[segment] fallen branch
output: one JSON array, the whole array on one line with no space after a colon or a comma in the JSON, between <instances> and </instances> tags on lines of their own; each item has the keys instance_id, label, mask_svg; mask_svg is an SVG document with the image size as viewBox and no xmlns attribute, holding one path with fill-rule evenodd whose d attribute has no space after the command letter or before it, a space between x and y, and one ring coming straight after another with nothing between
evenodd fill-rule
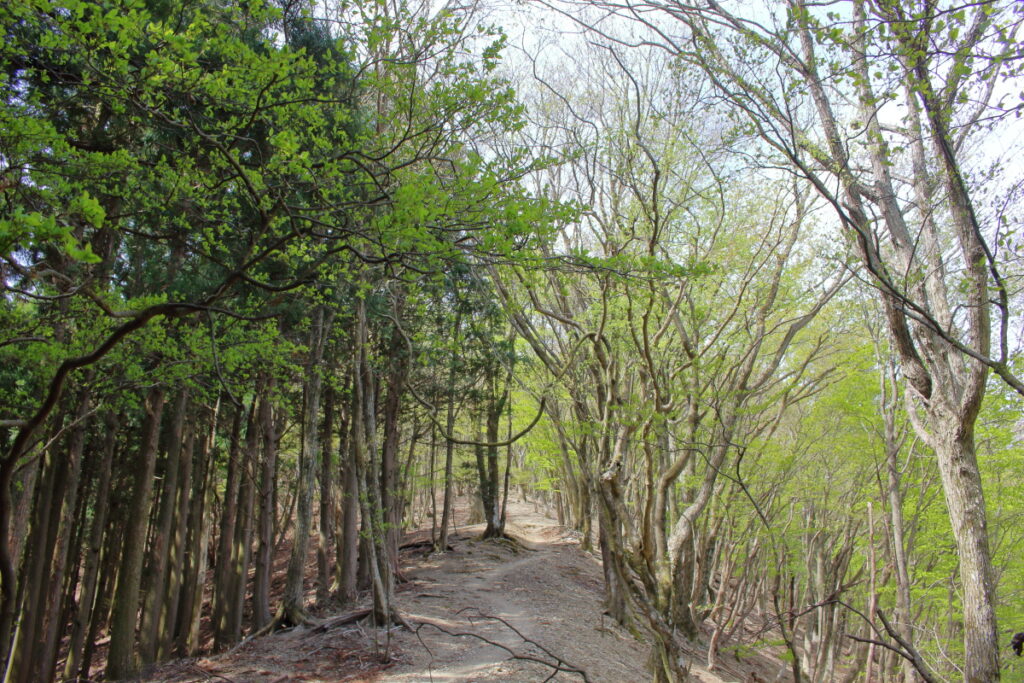
<instances>
[{"instance_id":1,"label":"fallen branch","mask_svg":"<svg viewBox=\"0 0 1024 683\"><path fill-rule=\"evenodd\" d=\"M859 642L868 643L883 647L902 657L912 665L920 677L927 683L938 683L937 679L931 671L918 651L906 640L899 633L886 618L882 610L876 610L876 614L882 623L885 630L885 635L881 632L870 618L854 607L840 600L835 600L836 603L846 608L863 619L874 632L880 637L887 635L897 644L896 646L880 640L859 637L852 634L845 634L847 638Z\"/></svg>"},{"instance_id":2,"label":"fallen branch","mask_svg":"<svg viewBox=\"0 0 1024 683\"><path fill-rule=\"evenodd\" d=\"M468 617L471 622L475 619L498 621L518 636L522 641L535 647L551 658L554 662L526 654L521 654L509 647L473 632L459 631L451 631L435 623L426 621L421 622L414 631L421 644L431 657L431 665L433 661L433 653L423 640L419 632L423 627L430 626L452 637L471 637L508 652L511 658L526 661L537 663L552 669L552 673L545 679L544 683L550 681L560 672L579 675L584 683L590 683L590 679L584 670L570 664L536 641L528 638L508 622L502 618L484 614L477 609L472 607L461 610L455 614L460 615L469 610L476 610L476 615Z\"/></svg>"},{"instance_id":3,"label":"fallen branch","mask_svg":"<svg viewBox=\"0 0 1024 683\"><path fill-rule=\"evenodd\" d=\"M364 608L350 612L328 620L311 630L310 634L316 634L325 632L330 629L357 621L369 615L373 611L369 608Z\"/></svg>"}]
</instances>

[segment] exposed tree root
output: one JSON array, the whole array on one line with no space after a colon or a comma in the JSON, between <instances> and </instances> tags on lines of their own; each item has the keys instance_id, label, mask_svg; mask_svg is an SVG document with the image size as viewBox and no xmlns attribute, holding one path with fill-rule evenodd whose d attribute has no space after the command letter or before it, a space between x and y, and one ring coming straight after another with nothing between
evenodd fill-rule
<instances>
[{"instance_id":1,"label":"exposed tree root","mask_svg":"<svg viewBox=\"0 0 1024 683\"><path fill-rule=\"evenodd\" d=\"M302 626L313 626L318 624L319 622L308 614L301 606L293 606L282 610L281 623L280 628L288 628Z\"/></svg>"},{"instance_id":2,"label":"exposed tree root","mask_svg":"<svg viewBox=\"0 0 1024 683\"><path fill-rule=\"evenodd\" d=\"M398 625L402 626L411 632L415 632L415 627L407 620L403 614L392 608L391 619L392 623Z\"/></svg>"},{"instance_id":3,"label":"exposed tree root","mask_svg":"<svg viewBox=\"0 0 1024 683\"><path fill-rule=\"evenodd\" d=\"M421 549L426 550L428 554L431 552L435 552L434 547L434 542L427 540L422 541L418 541L405 543L399 546L399 550ZM447 551L453 551L453 547L451 545L447 545L445 549Z\"/></svg>"},{"instance_id":4,"label":"exposed tree root","mask_svg":"<svg viewBox=\"0 0 1024 683\"><path fill-rule=\"evenodd\" d=\"M296 606L288 608L282 606L272 620L262 628L243 639L232 651L236 650L249 641L276 632L302 626L313 626L318 625L318 621L313 618L300 607Z\"/></svg>"},{"instance_id":5,"label":"exposed tree root","mask_svg":"<svg viewBox=\"0 0 1024 683\"><path fill-rule=\"evenodd\" d=\"M504 546L515 553L522 551L536 552L536 550L526 545L525 542L507 533L503 533L499 535L482 536L478 537L477 541L485 541L492 542L496 544Z\"/></svg>"}]
</instances>

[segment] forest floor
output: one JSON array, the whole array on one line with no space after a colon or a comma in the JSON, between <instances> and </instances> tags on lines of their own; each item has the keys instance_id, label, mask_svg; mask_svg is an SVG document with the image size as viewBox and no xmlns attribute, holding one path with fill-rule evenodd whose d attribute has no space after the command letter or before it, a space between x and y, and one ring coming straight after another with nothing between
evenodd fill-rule
<instances>
[{"instance_id":1,"label":"forest floor","mask_svg":"<svg viewBox=\"0 0 1024 683\"><path fill-rule=\"evenodd\" d=\"M478 540L483 526L460 526L450 539L450 550L443 554L428 554L414 547L403 551L403 582L398 585L396 603L416 632L397 627L386 632L358 622L330 628L295 629L249 641L229 653L165 663L143 680L165 683L224 682L231 683L366 682L425 683L492 681L590 681L594 683L628 683L650 680L645 665L650 647L602 614L602 573L598 558L581 550L576 535L536 510L531 503L510 503L507 531L513 540ZM707 655L699 643L694 645L692 679L706 683L772 682L790 680L780 659L758 654L742 662L724 652L714 674L699 665ZM429 539L429 530L408 534L402 545Z\"/></svg>"}]
</instances>

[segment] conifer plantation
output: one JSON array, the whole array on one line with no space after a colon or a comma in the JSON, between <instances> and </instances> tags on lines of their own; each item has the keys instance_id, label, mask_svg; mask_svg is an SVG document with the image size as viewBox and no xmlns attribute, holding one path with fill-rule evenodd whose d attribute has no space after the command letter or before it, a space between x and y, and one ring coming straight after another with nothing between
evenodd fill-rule
<instances>
[{"instance_id":1,"label":"conifer plantation","mask_svg":"<svg viewBox=\"0 0 1024 683\"><path fill-rule=\"evenodd\" d=\"M872 683L1024 681L1024 244L1024 5L1010 0L783 0L539 0L449 3L402 0L18 0L0 5L0 673L2 683L214 680L243 681L440 680ZM259 646L301 652L321 673L247 663Z\"/></svg>"}]
</instances>

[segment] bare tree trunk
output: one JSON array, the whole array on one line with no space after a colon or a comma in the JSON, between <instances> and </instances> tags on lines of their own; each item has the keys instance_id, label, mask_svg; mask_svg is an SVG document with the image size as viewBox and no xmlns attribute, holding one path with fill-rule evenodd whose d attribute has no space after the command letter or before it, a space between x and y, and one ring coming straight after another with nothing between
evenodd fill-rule
<instances>
[{"instance_id":1,"label":"bare tree trunk","mask_svg":"<svg viewBox=\"0 0 1024 683\"><path fill-rule=\"evenodd\" d=\"M381 450L381 503L384 513L386 540L384 548L391 572L396 575L398 571L398 549L404 505L399 485L399 464L400 418L402 397L407 376L409 359L402 331L396 325L392 332L388 350L388 365L387 392L383 408L383 442ZM395 316L401 315L402 299L395 303Z\"/></svg>"},{"instance_id":2,"label":"bare tree trunk","mask_svg":"<svg viewBox=\"0 0 1024 683\"><path fill-rule=\"evenodd\" d=\"M75 424L69 435L64 480L60 497L53 505L55 541L49 572L44 585L46 592L41 597L45 612L41 617L36 653L33 657L37 681L51 681L55 675L56 659L59 642L64 630L62 603L64 577L67 572L68 558L72 529L75 523L78 501L82 464L82 455L85 448L86 430L91 409L91 391L86 387L80 393L76 401ZM85 382L91 382L91 372ZM74 562L77 566L77 555Z\"/></svg>"},{"instance_id":3,"label":"bare tree trunk","mask_svg":"<svg viewBox=\"0 0 1024 683\"><path fill-rule=\"evenodd\" d=\"M340 577L338 587L338 597L343 604L353 603L356 598L359 568L359 559L358 555L360 546L359 529L359 488L355 431L362 428L357 423L360 412L357 398L353 392L350 411L352 417L347 440L342 477L343 486L341 535L338 547L338 561Z\"/></svg>"},{"instance_id":4,"label":"bare tree trunk","mask_svg":"<svg viewBox=\"0 0 1024 683\"><path fill-rule=\"evenodd\" d=\"M437 448L437 428L434 422L436 419L436 415L431 421L431 438L429 454L428 473L428 484L430 499L431 537L431 543L436 547L438 540L438 534L437 505L435 485L435 475Z\"/></svg>"},{"instance_id":5,"label":"bare tree trunk","mask_svg":"<svg viewBox=\"0 0 1024 683\"><path fill-rule=\"evenodd\" d=\"M202 460L209 448L216 431L220 404L218 399L211 411L208 437L197 435L198 428L190 423L185 426L182 446L178 453L179 484L175 499L176 508L172 525L173 532L170 539L167 588L161 612L157 641L157 656L161 659L170 656L174 643L175 632L178 627L179 607L185 580L188 526L193 487L193 472L196 460ZM198 454L196 449L197 438L199 442Z\"/></svg>"},{"instance_id":6,"label":"bare tree trunk","mask_svg":"<svg viewBox=\"0 0 1024 683\"><path fill-rule=\"evenodd\" d=\"M877 617L877 600L878 596L877 589L874 523L873 504L869 501L867 505L869 532L868 541L869 545L868 552L869 574L869 594L868 617L873 622ZM865 661L866 669L864 683L874 683L875 663L875 644L870 642L867 646Z\"/></svg>"},{"instance_id":7,"label":"bare tree trunk","mask_svg":"<svg viewBox=\"0 0 1024 683\"><path fill-rule=\"evenodd\" d=\"M361 514L365 529L370 532L365 544L370 579L373 590L373 615L376 626L387 626L392 622L394 587L394 575L386 555L387 536L385 529L385 515L379 473L381 469L380 457L376 443L376 395L374 377L368 357L368 334L365 301L360 300L358 306L358 323L357 330L358 360L355 390L358 411L352 420L357 426L354 436L359 481L363 488L359 497Z\"/></svg>"},{"instance_id":8,"label":"bare tree trunk","mask_svg":"<svg viewBox=\"0 0 1024 683\"><path fill-rule=\"evenodd\" d=\"M435 550L439 552L444 552L448 546L448 538L453 514L453 486L454 482L453 477L454 443L450 438L446 438L445 451L444 486L440 532L439 538ZM450 393L448 403L446 425L446 434L451 435L455 425L455 417L454 394Z\"/></svg>"},{"instance_id":9,"label":"bare tree trunk","mask_svg":"<svg viewBox=\"0 0 1024 683\"><path fill-rule=\"evenodd\" d=\"M109 413L104 421L105 432L102 453L102 459L93 504L93 517L86 554L77 615L73 621L63 675L65 681L77 678L82 660L84 640L91 622L95 617L96 592L101 564L101 553L103 537L109 509L113 458L116 446L116 437L119 421L114 413Z\"/></svg>"},{"instance_id":10,"label":"bare tree trunk","mask_svg":"<svg viewBox=\"0 0 1024 683\"><path fill-rule=\"evenodd\" d=\"M253 628L258 631L270 622L272 617L270 609L269 590L273 568L274 522L274 492L276 485L277 436L270 403L273 393L275 382L271 377L265 384L263 394L260 398L259 413L263 444L263 455L260 484L260 506L257 530L259 544L256 559L255 583L253 593Z\"/></svg>"},{"instance_id":11,"label":"bare tree trunk","mask_svg":"<svg viewBox=\"0 0 1024 683\"><path fill-rule=\"evenodd\" d=\"M96 653L98 636L102 627L109 625L109 621L113 591L116 579L116 569L122 545L122 539L109 529L105 534L104 548L101 554L101 567L96 602L93 615L85 641L81 667L78 675L80 680L87 681L92 680L91 672L93 659ZM112 515L111 519L118 519L124 515Z\"/></svg>"},{"instance_id":12,"label":"bare tree trunk","mask_svg":"<svg viewBox=\"0 0 1024 683\"><path fill-rule=\"evenodd\" d=\"M188 405L188 390L183 388L178 391L170 431L167 437L165 465L162 492L160 497L158 517L150 545L149 556L151 563L150 584L144 607L139 637L140 662L145 666L156 660L161 611L166 600L171 528L177 500L180 465L180 453L182 446L185 415Z\"/></svg>"},{"instance_id":13,"label":"bare tree trunk","mask_svg":"<svg viewBox=\"0 0 1024 683\"><path fill-rule=\"evenodd\" d=\"M207 514L208 500L211 496L214 473L214 454L216 447L217 413L215 409L211 422L209 434L200 443L200 448L196 449L193 466L193 484L188 491L191 495L188 506L187 518L178 521L187 524L188 531L179 601L173 613L168 609L169 621L165 634L174 633L174 649L181 656L193 656L198 648L198 641L201 611L205 590L209 540L212 516Z\"/></svg>"},{"instance_id":14,"label":"bare tree trunk","mask_svg":"<svg viewBox=\"0 0 1024 683\"><path fill-rule=\"evenodd\" d=\"M292 550L287 570L283 601L283 620L289 624L299 624L307 621L304 604L304 585L305 568L312 517L312 502L317 466L320 456L320 421L319 417L322 385L321 363L326 342L330 334L334 313L325 311L324 306L318 306L312 314L307 363L303 389L302 447L300 454L296 497L297 505Z\"/></svg>"},{"instance_id":15,"label":"bare tree trunk","mask_svg":"<svg viewBox=\"0 0 1024 683\"><path fill-rule=\"evenodd\" d=\"M601 475L598 492L599 538L605 582L605 610L615 621L624 626L629 625L631 616L628 600L630 591L627 583L625 561L622 545L622 526L626 521L623 513L618 480L621 471L610 463L608 439L604 438L600 447L604 454L600 458L602 463L609 466ZM656 639L653 648L658 651L659 645L668 647L672 643L663 639Z\"/></svg>"},{"instance_id":16,"label":"bare tree trunk","mask_svg":"<svg viewBox=\"0 0 1024 683\"><path fill-rule=\"evenodd\" d=\"M238 523L239 493L243 467L242 458L248 456L249 448L243 455L239 444L242 416L245 411L243 406L237 408L232 426L232 433L227 466L227 476L224 494L224 507L221 519L215 564L215 579L213 605L214 650L219 650L236 641L239 634L232 629L232 620L238 595L237 585L242 579L236 572L238 565L235 561L236 556L241 554L236 527ZM248 410L246 442L255 442L255 421L254 416L256 401L255 396Z\"/></svg>"},{"instance_id":17,"label":"bare tree trunk","mask_svg":"<svg viewBox=\"0 0 1024 683\"><path fill-rule=\"evenodd\" d=\"M448 545L448 538L450 519L453 513L453 473L454 443L450 438L446 438L445 453L444 493L442 507L442 514L439 538L434 551L444 552ZM449 363L447 389L446 437L450 437L453 433L455 422L455 381L456 361L454 353ZM456 315L453 322L452 339L458 341L460 337L461 319L461 309L457 309Z\"/></svg>"},{"instance_id":18,"label":"bare tree trunk","mask_svg":"<svg viewBox=\"0 0 1024 683\"><path fill-rule=\"evenodd\" d=\"M891 534L890 552L895 570L896 593L895 626L905 641L913 646L915 639L912 616L907 542L905 536L906 527L903 512L903 495L901 490L899 461L902 439L897 432L896 417L898 394L894 359L884 359L886 371L881 378L881 388L883 401L882 410L884 430L883 434L886 459L886 492L888 500ZM911 662L899 657L902 668L904 683L917 683L921 677Z\"/></svg>"},{"instance_id":19,"label":"bare tree trunk","mask_svg":"<svg viewBox=\"0 0 1024 683\"><path fill-rule=\"evenodd\" d=\"M958 548L964 624L964 640L966 651L969 655L965 663L964 683L988 683L999 679L998 648L992 646L998 642L994 609L995 600L994 577L988 540L985 503L975 450L973 425L958 424L953 420L937 425L937 433L932 444L937 456L948 510Z\"/></svg>"},{"instance_id":20,"label":"bare tree trunk","mask_svg":"<svg viewBox=\"0 0 1024 683\"><path fill-rule=\"evenodd\" d=\"M140 584L157 450L157 443L164 404L164 388L156 385L148 391L144 405L145 417L140 438L139 456L136 465L136 475L124 533L124 542L112 609L110 643L106 675L109 680L121 680L135 675L138 666L134 649L139 603Z\"/></svg>"},{"instance_id":21,"label":"bare tree trunk","mask_svg":"<svg viewBox=\"0 0 1024 683\"><path fill-rule=\"evenodd\" d=\"M229 642L234 642L241 638L243 615L249 567L251 563L252 533L254 519L255 473L258 461L259 441L259 425L255 410L257 396L254 396L246 434L244 459L241 465L241 481L239 493L239 513L234 542L235 548L232 552L232 583L233 597L228 612L228 623L226 636Z\"/></svg>"},{"instance_id":22,"label":"bare tree trunk","mask_svg":"<svg viewBox=\"0 0 1024 683\"><path fill-rule=\"evenodd\" d=\"M39 456L42 460L35 498L33 502L29 535L21 567L15 600L21 615L13 638L5 683L26 683L38 676L39 650L46 593L45 586L53 554L59 517L59 510L67 474L67 462L59 453L59 444L54 443ZM63 424L64 417L58 413L54 424Z\"/></svg>"},{"instance_id":23,"label":"bare tree trunk","mask_svg":"<svg viewBox=\"0 0 1024 683\"><path fill-rule=\"evenodd\" d=\"M330 595L331 572L329 552L333 536L332 522L333 514L333 491L336 472L333 461L333 431L335 400L336 393L333 384L329 384L326 391L321 442L322 458L319 471L320 485L319 520L317 554L317 602L322 605L328 602Z\"/></svg>"},{"instance_id":24,"label":"bare tree trunk","mask_svg":"<svg viewBox=\"0 0 1024 683\"><path fill-rule=\"evenodd\" d=\"M502 496L500 527L503 534L507 518L507 513L509 498L509 493L510 479L513 457L513 446L511 442L512 436L512 402L510 393L508 403L508 410L507 433L506 438L510 441L506 447L506 457ZM511 391L511 375L509 378L509 391ZM562 516L561 509L559 505L559 516Z\"/></svg>"},{"instance_id":25,"label":"bare tree trunk","mask_svg":"<svg viewBox=\"0 0 1024 683\"><path fill-rule=\"evenodd\" d=\"M27 546L29 523L39 479L42 475L41 457L34 457L20 469L16 469L17 460L12 458L0 461L0 674L4 671L9 659L12 633L18 606L16 567L22 565ZM21 487L12 487L16 473ZM12 495L12 488L19 488L16 495Z\"/></svg>"},{"instance_id":26,"label":"bare tree trunk","mask_svg":"<svg viewBox=\"0 0 1024 683\"><path fill-rule=\"evenodd\" d=\"M419 497L422 506L422 497L413 475L414 469L414 463L417 447L421 434L419 427L419 415L414 412L409 436L409 443L405 463L401 470L401 477L399 483L401 494L399 501L400 508L399 513L400 533L406 528L411 520L414 524L416 520L416 512L410 513L410 509L415 506Z\"/></svg>"},{"instance_id":27,"label":"bare tree trunk","mask_svg":"<svg viewBox=\"0 0 1024 683\"><path fill-rule=\"evenodd\" d=\"M477 462L481 497L486 525L483 538L494 538L503 536L504 532L500 504L500 469L498 461L498 447L491 444L498 442L500 421L508 395L509 385L507 385L501 396L497 396L496 370L491 373L488 382L490 396L486 410L486 441L488 445L477 447Z\"/></svg>"}]
</instances>

